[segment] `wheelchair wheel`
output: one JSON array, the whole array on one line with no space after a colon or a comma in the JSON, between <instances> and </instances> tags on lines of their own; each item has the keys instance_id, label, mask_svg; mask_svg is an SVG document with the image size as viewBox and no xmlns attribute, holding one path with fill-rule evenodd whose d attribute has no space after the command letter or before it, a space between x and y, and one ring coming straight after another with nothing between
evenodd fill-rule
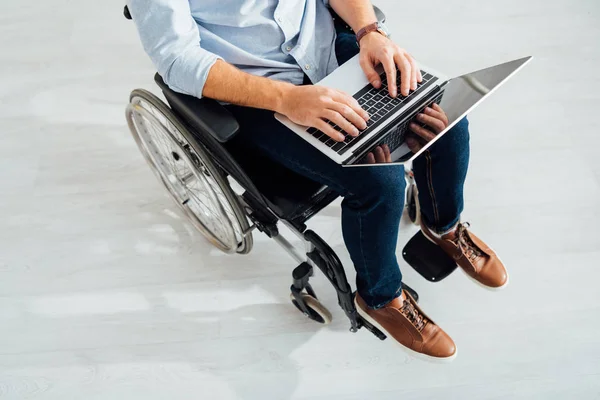
<instances>
[{"instance_id":1,"label":"wheelchair wheel","mask_svg":"<svg viewBox=\"0 0 600 400\"><path fill-rule=\"evenodd\" d=\"M332 320L332 316L328 309L324 306L314 297L305 293L301 294L303 300L305 303L308 310L308 314L305 314L308 318L317 322L324 325L329 324ZM290 294L290 298L293 304L299 311L303 312L301 308L292 294Z\"/></svg>"},{"instance_id":2,"label":"wheelchair wheel","mask_svg":"<svg viewBox=\"0 0 600 400\"><path fill-rule=\"evenodd\" d=\"M416 225L420 225L420 207L418 197L418 190L413 178L412 171L407 174L408 186L406 194L406 205L408 213L409 219Z\"/></svg>"},{"instance_id":3,"label":"wheelchair wheel","mask_svg":"<svg viewBox=\"0 0 600 400\"><path fill-rule=\"evenodd\" d=\"M130 130L141 152L155 174L163 184L183 212L191 222L214 246L227 253L235 253L246 254L251 250L253 243L248 221L238 198L231 188L224 173L211 159L207 151L197 140L174 113L158 97L147 91L138 89L132 92L126 114Z\"/></svg>"}]
</instances>

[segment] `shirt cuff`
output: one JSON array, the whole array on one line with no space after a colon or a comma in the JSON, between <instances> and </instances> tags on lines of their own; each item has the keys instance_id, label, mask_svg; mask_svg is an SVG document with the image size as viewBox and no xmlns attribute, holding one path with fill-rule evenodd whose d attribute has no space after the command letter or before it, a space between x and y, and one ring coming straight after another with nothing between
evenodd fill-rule
<instances>
[{"instance_id":1,"label":"shirt cuff","mask_svg":"<svg viewBox=\"0 0 600 400\"><path fill-rule=\"evenodd\" d=\"M186 52L178 57L170 68L166 77L163 77L167 85L173 90L177 92L190 95L198 98L202 98L203 90L211 68L217 61L222 58L197 46L192 51Z\"/></svg>"},{"instance_id":2,"label":"shirt cuff","mask_svg":"<svg viewBox=\"0 0 600 400\"><path fill-rule=\"evenodd\" d=\"M201 98L203 97L202 93L208 77L210 70L217 61L223 59L219 56L215 55L211 53L210 57L206 57L203 61L203 66L200 79L198 80L195 88L195 92L194 96Z\"/></svg>"}]
</instances>

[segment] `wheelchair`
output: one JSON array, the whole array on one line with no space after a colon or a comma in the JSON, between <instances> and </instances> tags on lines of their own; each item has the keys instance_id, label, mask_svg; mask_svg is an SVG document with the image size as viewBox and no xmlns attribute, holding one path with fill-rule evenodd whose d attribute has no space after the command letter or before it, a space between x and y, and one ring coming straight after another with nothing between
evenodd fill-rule
<instances>
[{"instance_id":1,"label":"wheelchair","mask_svg":"<svg viewBox=\"0 0 600 400\"><path fill-rule=\"evenodd\" d=\"M212 245L226 253L248 254L253 248L253 232L258 230L281 245L299 265L292 271L290 298L293 305L308 318L322 324L331 323L332 315L319 300L309 281L316 267L321 271L337 292L338 303L350 321L350 332L356 332L363 326L383 341L385 335L358 315L353 300L354 294L339 258L329 245L314 231L307 229L306 222L340 196L327 187L306 178L268 159L254 159L252 163L245 163L232 155L225 144L238 132L239 126L232 114L215 100L180 94L170 89L159 74L153 77L167 100L168 105L152 93L139 89L132 91L126 111L127 123L138 147L152 170L171 196L181 211ZM418 208L415 184L409 173L408 206L411 221L418 222ZM279 231L280 224L287 226L306 246L302 251L291 244ZM385 15L375 6L376 15L381 22L385 21ZM403 284L416 300L419 296L412 288ZM128 20L132 18L126 6L123 13ZM339 18L332 12L332 18Z\"/></svg>"}]
</instances>

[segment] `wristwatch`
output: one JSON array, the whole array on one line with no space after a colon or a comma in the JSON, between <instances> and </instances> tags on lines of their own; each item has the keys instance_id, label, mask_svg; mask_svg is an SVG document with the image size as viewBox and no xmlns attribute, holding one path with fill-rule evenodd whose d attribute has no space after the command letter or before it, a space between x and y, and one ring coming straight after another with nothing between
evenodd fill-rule
<instances>
[{"instance_id":1,"label":"wristwatch","mask_svg":"<svg viewBox=\"0 0 600 400\"><path fill-rule=\"evenodd\" d=\"M388 32L384 24L380 22L374 22L364 27L357 32L356 36L357 44L361 45L360 44L360 40L367 34L373 32L377 32L381 34L386 37L390 37L389 36Z\"/></svg>"}]
</instances>

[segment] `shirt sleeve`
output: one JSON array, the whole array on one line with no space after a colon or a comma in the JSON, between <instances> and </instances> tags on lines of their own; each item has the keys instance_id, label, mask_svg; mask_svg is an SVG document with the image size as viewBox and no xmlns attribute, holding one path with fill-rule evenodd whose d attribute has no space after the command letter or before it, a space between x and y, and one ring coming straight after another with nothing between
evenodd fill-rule
<instances>
[{"instance_id":1,"label":"shirt sleeve","mask_svg":"<svg viewBox=\"0 0 600 400\"><path fill-rule=\"evenodd\" d=\"M165 82L173 90L200 98L211 67L220 57L202 48L198 26L192 16L188 0L128 0L128 7L136 26L144 48Z\"/></svg>"}]
</instances>

